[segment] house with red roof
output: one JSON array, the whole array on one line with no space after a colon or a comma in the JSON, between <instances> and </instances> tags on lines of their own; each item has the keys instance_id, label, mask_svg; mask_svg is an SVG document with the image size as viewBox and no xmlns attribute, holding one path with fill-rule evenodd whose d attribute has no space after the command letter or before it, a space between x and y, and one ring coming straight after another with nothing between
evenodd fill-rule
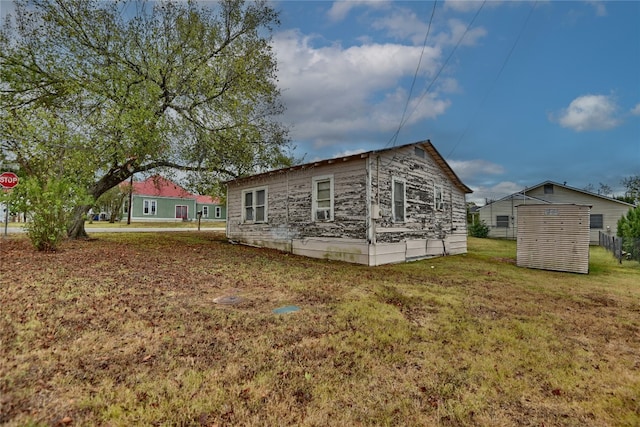
<instances>
[{"instance_id":1,"label":"house with red roof","mask_svg":"<svg viewBox=\"0 0 640 427\"><path fill-rule=\"evenodd\" d=\"M132 208L131 215L131 221L184 221L197 220L200 211L202 221L226 221L226 208L219 199L209 196L192 194L174 182L159 175L154 175L142 181L133 182L132 186L131 203ZM124 215L128 216L128 200L124 207Z\"/></svg>"}]
</instances>

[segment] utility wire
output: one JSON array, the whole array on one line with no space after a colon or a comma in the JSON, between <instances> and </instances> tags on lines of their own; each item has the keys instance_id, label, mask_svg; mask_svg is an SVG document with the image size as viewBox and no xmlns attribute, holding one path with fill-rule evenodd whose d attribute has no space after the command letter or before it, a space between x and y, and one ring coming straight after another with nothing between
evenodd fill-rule
<instances>
[{"instance_id":1,"label":"utility wire","mask_svg":"<svg viewBox=\"0 0 640 427\"><path fill-rule=\"evenodd\" d=\"M533 4L516 38L502 64L500 69L490 87L488 91L487 91L466 127L464 131L459 138L446 157L449 158L453 153L467 133L476 117L483 106L494 89L514 51L523 34L526 27L538 3L537 0Z\"/></svg>"},{"instance_id":2,"label":"utility wire","mask_svg":"<svg viewBox=\"0 0 640 427\"><path fill-rule=\"evenodd\" d=\"M386 145L387 146L391 145L394 146L396 145L398 136L401 129L403 125L403 121L407 111L420 68L421 64L427 44L428 36L429 36L433 20L435 13L437 1L438 0L434 1L432 11L427 30L424 40L418 64L416 68L410 88L398 128Z\"/></svg>"},{"instance_id":3,"label":"utility wire","mask_svg":"<svg viewBox=\"0 0 640 427\"><path fill-rule=\"evenodd\" d=\"M418 105L420 104L431 88L435 83L441 73L444 69L463 40L486 3L487 0L484 0L479 8L469 23L463 34L457 42L455 46L432 80L423 92L418 101L415 107L407 117L402 120L398 129L394 135L391 140L397 139L397 137L402 127L405 125L416 110Z\"/></svg>"}]
</instances>

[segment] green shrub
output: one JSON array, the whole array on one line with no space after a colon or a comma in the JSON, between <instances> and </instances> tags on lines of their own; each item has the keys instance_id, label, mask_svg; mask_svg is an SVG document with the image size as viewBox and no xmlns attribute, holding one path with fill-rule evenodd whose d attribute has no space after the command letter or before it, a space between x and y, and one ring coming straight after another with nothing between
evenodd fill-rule
<instances>
[{"instance_id":1,"label":"green shrub","mask_svg":"<svg viewBox=\"0 0 640 427\"><path fill-rule=\"evenodd\" d=\"M469 235L473 237L484 238L488 236L489 232L489 228L484 221L477 221L475 222L469 226Z\"/></svg>"},{"instance_id":2,"label":"green shrub","mask_svg":"<svg viewBox=\"0 0 640 427\"><path fill-rule=\"evenodd\" d=\"M40 251L54 251L59 243L64 238L66 229L75 205L86 197L78 187L63 179L49 178L45 180L35 177L30 177L21 181L13 197L18 203L19 209L27 213L28 220L25 226L26 233L34 247Z\"/></svg>"}]
</instances>

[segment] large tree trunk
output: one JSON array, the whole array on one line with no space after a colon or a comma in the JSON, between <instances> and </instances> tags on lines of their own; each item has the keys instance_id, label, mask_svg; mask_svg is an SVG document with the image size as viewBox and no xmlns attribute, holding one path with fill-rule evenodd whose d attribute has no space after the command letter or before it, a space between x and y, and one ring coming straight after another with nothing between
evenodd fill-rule
<instances>
[{"instance_id":1,"label":"large tree trunk","mask_svg":"<svg viewBox=\"0 0 640 427\"><path fill-rule=\"evenodd\" d=\"M85 230L85 221L87 213L91 207L90 205L82 205L78 206L74 209L73 216L71 222L68 227L67 232L68 238L73 239L87 239L88 235Z\"/></svg>"}]
</instances>

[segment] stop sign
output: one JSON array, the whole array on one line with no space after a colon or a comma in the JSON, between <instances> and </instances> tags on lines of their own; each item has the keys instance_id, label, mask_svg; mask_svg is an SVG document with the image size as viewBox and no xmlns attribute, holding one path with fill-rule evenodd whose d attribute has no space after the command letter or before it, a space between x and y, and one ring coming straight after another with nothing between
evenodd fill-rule
<instances>
[{"instance_id":1,"label":"stop sign","mask_svg":"<svg viewBox=\"0 0 640 427\"><path fill-rule=\"evenodd\" d=\"M11 172L3 172L0 176L0 187L8 189L12 188L18 184L18 177L15 173Z\"/></svg>"}]
</instances>

